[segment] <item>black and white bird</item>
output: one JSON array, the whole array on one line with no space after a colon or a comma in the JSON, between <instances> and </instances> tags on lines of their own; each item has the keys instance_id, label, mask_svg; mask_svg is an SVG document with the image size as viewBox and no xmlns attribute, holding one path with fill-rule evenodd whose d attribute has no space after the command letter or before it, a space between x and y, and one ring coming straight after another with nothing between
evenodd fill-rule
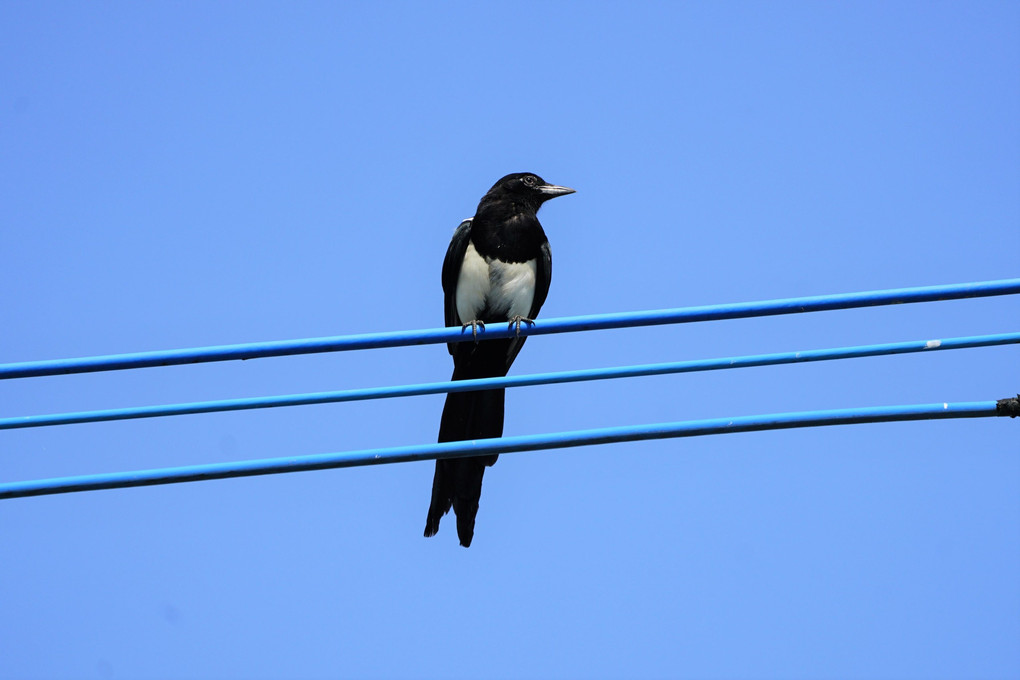
<instances>
[{"instance_id":1,"label":"black and white bird","mask_svg":"<svg viewBox=\"0 0 1020 680\"><path fill-rule=\"evenodd\" d=\"M471 329L473 335L486 324L508 323L519 332L521 324L532 324L546 299L551 279L551 250L537 213L544 201L575 192L570 188L549 184L534 173L513 173L502 178L482 197L474 217L463 221L454 233L442 267L442 282L445 298L445 325ZM494 465L499 454L437 461L430 506L424 535L429 538L438 532L440 520L452 507L456 513L458 537L464 547L471 545L485 467ZM438 442L444 442L501 437L504 423L504 389L449 393L442 414ZM452 381L505 376L527 338L517 337L448 344L454 363Z\"/></svg>"}]
</instances>

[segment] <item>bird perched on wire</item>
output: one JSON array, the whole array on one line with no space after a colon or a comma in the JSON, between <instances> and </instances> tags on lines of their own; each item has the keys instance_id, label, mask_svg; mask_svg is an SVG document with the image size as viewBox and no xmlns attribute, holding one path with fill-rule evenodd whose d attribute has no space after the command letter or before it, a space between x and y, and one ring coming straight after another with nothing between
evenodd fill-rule
<instances>
[{"instance_id":1,"label":"bird perched on wire","mask_svg":"<svg viewBox=\"0 0 1020 680\"><path fill-rule=\"evenodd\" d=\"M454 363L452 381L505 376L527 338L518 336L521 324L532 324L547 297L551 279L551 253L549 243L536 214L543 203L552 198L575 192L570 188L551 184L532 173L513 173L502 178L483 196L473 217L462 222L455 231L442 267L442 283L445 299L445 325L470 328L476 340L448 344ZM441 517L454 507L460 544L466 547L471 545L485 467L494 465L499 454L442 460L437 460L430 505L424 535L429 538L438 532ZM438 442L445 442L502 437L504 418L504 388L448 394L441 418ZM477 333L486 324L507 323L518 332L512 338L477 341Z\"/></svg>"}]
</instances>

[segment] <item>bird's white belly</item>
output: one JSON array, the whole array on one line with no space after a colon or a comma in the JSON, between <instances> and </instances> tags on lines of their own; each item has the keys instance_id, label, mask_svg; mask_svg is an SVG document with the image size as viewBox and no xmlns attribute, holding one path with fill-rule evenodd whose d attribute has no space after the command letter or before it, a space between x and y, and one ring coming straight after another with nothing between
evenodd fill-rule
<instances>
[{"instance_id":1,"label":"bird's white belly","mask_svg":"<svg viewBox=\"0 0 1020 680\"><path fill-rule=\"evenodd\" d=\"M522 263L507 263L483 257L478 253L473 244L469 242L459 275L456 291L457 313L463 323L486 318L499 317L509 319L516 316L529 317L534 299L537 265L535 259Z\"/></svg>"}]
</instances>

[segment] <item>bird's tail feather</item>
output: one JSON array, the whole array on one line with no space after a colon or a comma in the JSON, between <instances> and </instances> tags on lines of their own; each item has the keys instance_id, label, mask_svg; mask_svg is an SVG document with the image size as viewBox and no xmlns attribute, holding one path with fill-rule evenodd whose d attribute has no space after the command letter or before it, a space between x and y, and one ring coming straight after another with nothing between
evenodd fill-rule
<instances>
[{"instance_id":1,"label":"bird's tail feather","mask_svg":"<svg viewBox=\"0 0 1020 680\"><path fill-rule=\"evenodd\" d=\"M437 461L431 500L424 535L429 538L438 532L440 520L452 507L457 517L458 535L461 545L468 547L472 541L485 467L495 464L498 454ZM471 392L449 393L443 410L438 441L447 442L501 437L503 429L505 389L496 389ZM464 370L455 370L453 380L481 377Z\"/></svg>"}]
</instances>

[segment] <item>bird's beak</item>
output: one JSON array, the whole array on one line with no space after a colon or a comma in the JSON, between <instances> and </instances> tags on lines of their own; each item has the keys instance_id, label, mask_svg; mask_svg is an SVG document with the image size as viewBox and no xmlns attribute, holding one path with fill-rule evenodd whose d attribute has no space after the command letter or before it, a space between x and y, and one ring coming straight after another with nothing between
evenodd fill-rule
<instances>
[{"instance_id":1,"label":"bird's beak","mask_svg":"<svg viewBox=\"0 0 1020 680\"><path fill-rule=\"evenodd\" d=\"M548 184L546 184L537 188L543 194L546 199L550 199L554 197L575 193L574 189L568 187Z\"/></svg>"}]
</instances>

